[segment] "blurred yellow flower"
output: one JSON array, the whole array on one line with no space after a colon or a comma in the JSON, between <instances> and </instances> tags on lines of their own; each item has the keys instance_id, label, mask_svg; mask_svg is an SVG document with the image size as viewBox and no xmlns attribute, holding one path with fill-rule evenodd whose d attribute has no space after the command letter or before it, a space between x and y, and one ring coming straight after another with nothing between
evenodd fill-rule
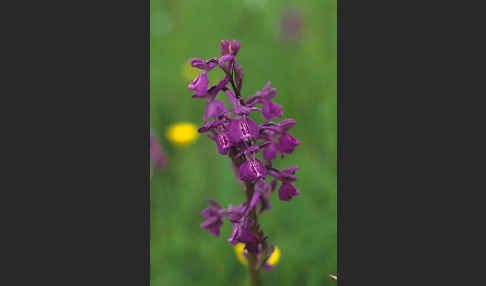
<instances>
[{"instance_id":1,"label":"blurred yellow flower","mask_svg":"<svg viewBox=\"0 0 486 286\"><path fill-rule=\"evenodd\" d=\"M247 265L247 261L246 258L243 253L244 253L245 244L241 243L237 243L234 248L235 253L238 259L243 265Z\"/></svg>"},{"instance_id":2,"label":"blurred yellow flower","mask_svg":"<svg viewBox=\"0 0 486 286\"><path fill-rule=\"evenodd\" d=\"M245 244L241 243L239 243L235 245L234 250L236 255L238 259L243 265L247 265L247 260L244 254L245 251L246 253L246 250L244 250L245 246ZM270 257L268 259L266 263L273 267L277 264L280 258L281 254L281 252L279 248L275 246L274 250Z\"/></svg>"},{"instance_id":3,"label":"blurred yellow flower","mask_svg":"<svg viewBox=\"0 0 486 286\"><path fill-rule=\"evenodd\" d=\"M189 62L185 62L182 67L182 74L185 79L189 82L192 82L199 74L200 72L201 71L196 68L192 67L190 63Z\"/></svg>"},{"instance_id":4,"label":"blurred yellow flower","mask_svg":"<svg viewBox=\"0 0 486 286\"><path fill-rule=\"evenodd\" d=\"M267 263L273 266L277 264L280 258L281 254L280 250L279 248L275 246L274 250L270 257L268 258Z\"/></svg>"},{"instance_id":5,"label":"blurred yellow flower","mask_svg":"<svg viewBox=\"0 0 486 286\"><path fill-rule=\"evenodd\" d=\"M195 125L191 123L187 122L181 122L170 126L167 131L167 137L170 142L176 145L183 146L188 145L198 138L198 134L197 129Z\"/></svg>"}]
</instances>

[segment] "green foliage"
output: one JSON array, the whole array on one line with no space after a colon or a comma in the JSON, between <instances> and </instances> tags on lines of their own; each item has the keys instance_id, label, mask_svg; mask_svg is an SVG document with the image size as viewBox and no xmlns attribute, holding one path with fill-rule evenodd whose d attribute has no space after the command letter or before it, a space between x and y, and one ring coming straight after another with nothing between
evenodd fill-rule
<instances>
[{"instance_id":1,"label":"green foliage","mask_svg":"<svg viewBox=\"0 0 486 286\"><path fill-rule=\"evenodd\" d=\"M301 145L284 160L276 159L275 166L282 168L298 164L296 187L302 192L290 202L279 201L276 193L272 198L272 210L262 215L260 223L271 241L283 251L280 261L272 271L261 274L264 285L338 285L328 276L337 272L337 172L336 168L337 148L337 65L337 20L336 1L324 0L299 1L291 6L285 1L255 0L224 1L176 0L151 0L150 70L151 74L150 125L159 136L168 155L168 166L161 172L154 172L151 181L151 286L203 285L248 285L247 270L235 257L232 246L226 241L231 232L231 226L226 219L219 238L214 237L198 225L202 222L201 210L206 207L205 197L213 198L224 206L241 203L244 196L231 171L228 158L219 155L213 142L203 135L189 147L182 148L171 145L165 137L166 127L183 120L201 126L205 101L190 99L191 91L186 88L189 82L183 75L183 66L190 57L206 58L220 56L219 43L221 39L236 39L242 43L238 59L245 72L243 96L252 95L269 81L278 91L275 101L284 107L284 118L294 118L297 123L290 133L300 140ZM300 9L303 19L302 35L296 42L281 42L278 31L280 18L287 6ZM215 83L222 74L210 76L211 83ZM254 117L257 122L262 118Z\"/></svg>"}]
</instances>

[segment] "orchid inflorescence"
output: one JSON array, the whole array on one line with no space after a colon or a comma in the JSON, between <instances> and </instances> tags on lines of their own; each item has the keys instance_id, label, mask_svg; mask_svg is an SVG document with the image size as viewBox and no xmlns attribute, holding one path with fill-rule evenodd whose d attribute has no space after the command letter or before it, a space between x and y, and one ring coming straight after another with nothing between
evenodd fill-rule
<instances>
[{"instance_id":1,"label":"orchid inflorescence","mask_svg":"<svg viewBox=\"0 0 486 286\"><path fill-rule=\"evenodd\" d=\"M270 87L269 81L262 90L244 99L241 95L244 75L243 69L238 63L236 58L241 46L239 42L222 40L220 44L222 57L205 60L194 58L188 60L192 66L202 71L187 87L195 92L191 97L205 99L207 103L205 109L203 126L197 130L201 133L206 133L209 138L215 141L219 153L227 156L231 159L233 170L243 187L246 195L246 201L235 207L222 208L215 200L206 199L210 206L202 211L202 215L206 220L200 225L215 236L219 236L220 228L223 224L223 218L227 217L232 224L232 233L228 241L234 245L241 243L245 244L245 250L256 256L256 268L263 266L275 247L266 241L267 239L257 222L259 214L270 209L270 196L275 191L278 181L282 182L278 191L279 200L288 201L300 193L293 184L296 179L294 174L298 169L297 165L281 170L271 165L278 152L283 160L285 154L290 154L300 142L287 132L296 124L292 118L273 123L272 119L282 117L282 107L272 101L278 90ZM218 67L226 74L216 85L210 87L207 73ZM262 124L257 124L248 116L255 111L261 112L265 120ZM224 92L233 106L228 110L225 104L215 98L220 92ZM256 156L260 151L265 164ZM274 177L267 182L267 176ZM255 106L261 103L261 108Z\"/></svg>"}]
</instances>

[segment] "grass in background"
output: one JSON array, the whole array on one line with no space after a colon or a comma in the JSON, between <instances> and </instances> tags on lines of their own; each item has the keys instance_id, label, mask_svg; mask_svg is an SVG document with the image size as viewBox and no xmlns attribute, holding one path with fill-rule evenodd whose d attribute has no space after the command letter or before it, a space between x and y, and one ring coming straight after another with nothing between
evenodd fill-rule
<instances>
[{"instance_id":1,"label":"grass in background","mask_svg":"<svg viewBox=\"0 0 486 286\"><path fill-rule=\"evenodd\" d=\"M191 99L191 91L187 89L188 80L185 69L186 60L193 57L206 58L220 56L219 41L223 39L235 39L241 42L238 61L245 71L243 96L252 95L269 81L279 90L274 101L284 107L284 118L294 118L297 123L290 133L300 140L301 144L284 160L275 159L275 166L281 168L298 164L296 187L302 192L290 202L279 201L276 193L272 199L272 210L261 216L260 223L271 242L281 249L281 259L271 272L261 271L263 285L338 285L328 277L337 270L337 193L336 167L337 137L337 76L336 72L337 40L336 2L327 0L300 1L296 2L263 0L217 1L181 0L175 1L151 0L150 70L151 74L150 117L151 126L158 135L168 155L168 164L162 172L154 173L151 182L151 286L202 285L247 285L247 269L237 260L232 245L226 242L231 233L231 225L226 219L218 239L199 227L203 219L200 212L206 207L205 197L213 198L224 206L240 204L244 196L231 171L229 159L219 154L213 141L202 135L188 147L173 146L166 137L167 127L179 122L191 122L200 127L205 104L203 100ZM283 42L279 35L280 18L289 7L297 8L302 16L302 33L296 42ZM210 79L213 85L222 76L222 72L211 72ZM262 123L262 118L253 117L257 123ZM220 99L226 100L224 94L219 94Z\"/></svg>"}]
</instances>

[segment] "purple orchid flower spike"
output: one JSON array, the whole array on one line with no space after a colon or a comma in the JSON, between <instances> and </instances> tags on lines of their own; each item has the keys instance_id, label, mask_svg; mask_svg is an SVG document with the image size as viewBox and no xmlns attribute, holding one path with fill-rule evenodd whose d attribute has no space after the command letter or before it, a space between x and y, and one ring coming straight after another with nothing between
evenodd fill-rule
<instances>
[{"instance_id":1,"label":"purple orchid flower spike","mask_svg":"<svg viewBox=\"0 0 486 286\"><path fill-rule=\"evenodd\" d=\"M262 90L251 96L242 97L243 70L236 58L241 48L241 44L235 40L229 41L223 39L220 43L221 57L204 60L195 58L190 60L192 66L202 70L201 74L187 87L195 92L192 98L205 98L207 102L203 117L203 124L198 131L205 134L215 142L219 153L228 157L231 161L231 168L243 189L247 198L240 206L224 209L213 200L207 200L211 206L203 210L202 214L205 219L201 224L202 228L206 229L215 236L219 236L224 217L228 218L232 225L232 232L228 240L231 244L244 243L248 255L253 256L247 261L254 264L249 267L250 271L257 271L261 268L270 270L272 266L265 262L273 250L273 245L267 242L267 238L258 224L258 218L263 212L271 209L271 196L276 189L278 180L283 182L278 190L280 200L287 201L300 193L292 183L296 180L295 173L298 167L290 167L281 171L272 166L272 162L276 157L277 152L282 155L292 153L301 142L287 132L296 124L294 119L285 119L277 123L270 120L283 116L282 107L273 101L277 92L277 88L271 88L269 81ZM207 73L218 66L224 73L224 77L215 85L208 88L209 84ZM229 110L224 103L216 98L222 90L233 107ZM265 121L259 125L250 117L256 111L263 115ZM259 159L260 150L265 163ZM267 181L267 175L274 178ZM254 105L261 104L261 108Z\"/></svg>"}]
</instances>

